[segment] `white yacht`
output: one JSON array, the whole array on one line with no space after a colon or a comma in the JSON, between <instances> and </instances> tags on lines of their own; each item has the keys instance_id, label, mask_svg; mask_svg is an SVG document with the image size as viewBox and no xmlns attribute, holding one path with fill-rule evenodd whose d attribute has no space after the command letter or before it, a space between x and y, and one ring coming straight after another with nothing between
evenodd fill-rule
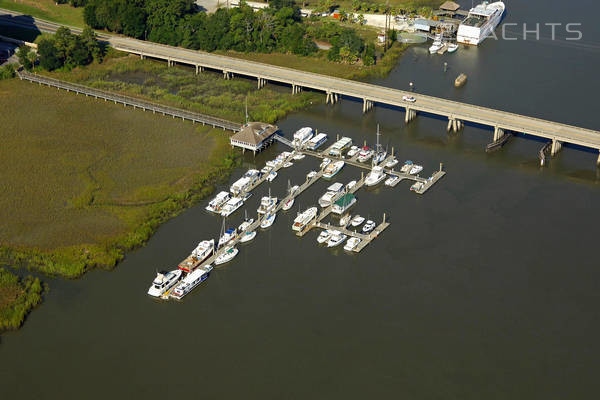
<instances>
[{"instance_id":1,"label":"white yacht","mask_svg":"<svg viewBox=\"0 0 600 400\"><path fill-rule=\"evenodd\" d=\"M352 158L350 157L354 157L360 150L357 146L353 145L347 153L347 157Z\"/></svg>"},{"instance_id":2,"label":"white yacht","mask_svg":"<svg viewBox=\"0 0 600 400\"><path fill-rule=\"evenodd\" d=\"M229 247L215 259L215 265L219 265L230 261L239 253L238 249L234 247Z\"/></svg>"},{"instance_id":3,"label":"white yacht","mask_svg":"<svg viewBox=\"0 0 600 400\"><path fill-rule=\"evenodd\" d=\"M205 209L208 211L216 213L220 213L222 206L231 198L230 193L223 191L222 191L212 200L211 200Z\"/></svg>"},{"instance_id":4,"label":"white yacht","mask_svg":"<svg viewBox=\"0 0 600 400\"><path fill-rule=\"evenodd\" d=\"M457 33L457 42L472 45L477 45L492 33L501 21L505 8L505 4L500 1L492 3L485 1L470 10L466 19L459 25Z\"/></svg>"},{"instance_id":5,"label":"white yacht","mask_svg":"<svg viewBox=\"0 0 600 400\"><path fill-rule=\"evenodd\" d=\"M408 174L413 166L413 162L411 160L407 160L403 166L401 168L400 172Z\"/></svg>"},{"instance_id":6,"label":"white yacht","mask_svg":"<svg viewBox=\"0 0 600 400\"><path fill-rule=\"evenodd\" d=\"M327 158L324 158L320 164L319 167L321 169L325 168L325 167L331 163L331 159Z\"/></svg>"},{"instance_id":7,"label":"white yacht","mask_svg":"<svg viewBox=\"0 0 600 400\"><path fill-rule=\"evenodd\" d=\"M318 244L322 244L326 242L330 239L331 235L331 232L328 230L323 230L319 235L317 239Z\"/></svg>"},{"instance_id":8,"label":"white yacht","mask_svg":"<svg viewBox=\"0 0 600 400\"><path fill-rule=\"evenodd\" d=\"M266 179L267 181L271 182L277 177L278 173L275 171L271 171L268 175Z\"/></svg>"},{"instance_id":9,"label":"white yacht","mask_svg":"<svg viewBox=\"0 0 600 400\"><path fill-rule=\"evenodd\" d=\"M311 207L306 210L298 215L294 220L292 227L293 231L300 231L316 216L318 211L317 207Z\"/></svg>"},{"instance_id":10,"label":"white yacht","mask_svg":"<svg viewBox=\"0 0 600 400\"><path fill-rule=\"evenodd\" d=\"M276 208L278 201L277 197L272 197L269 192L269 196L266 196L262 197L260 205L258 209L257 210L258 214L265 214L270 212Z\"/></svg>"},{"instance_id":11,"label":"white yacht","mask_svg":"<svg viewBox=\"0 0 600 400\"><path fill-rule=\"evenodd\" d=\"M260 171L254 169L250 169L239 179L231 185L230 190L231 194L237 195L245 191L249 188L259 179L261 175Z\"/></svg>"},{"instance_id":12,"label":"white yacht","mask_svg":"<svg viewBox=\"0 0 600 400\"><path fill-rule=\"evenodd\" d=\"M400 162L394 157L393 157L385 163L385 167L388 168L392 168L398 164Z\"/></svg>"},{"instance_id":13,"label":"white yacht","mask_svg":"<svg viewBox=\"0 0 600 400\"><path fill-rule=\"evenodd\" d=\"M178 268L183 271L188 273L194 270L203 262L214 253L214 239L210 240L205 240L199 243L197 246L186 259L179 263Z\"/></svg>"},{"instance_id":14,"label":"white yacht","mask_svg":"<svg viewBox=\"0 0 600 400\"><path fill-rule=\"evenodd\" d=\"M276 218L276 213L269 213L265 215L260 225L263 230L272 226Z\"/></svg>"},{"instance_id":15,"label":"white yacht","mask_svg":"<svg viewBox=\"0 0 600 400\"><path fill-rule=\"evenodd\" d=\"M357 201L356 197L350 193L346 193L333 203L332 212L336 214L341 215L347 210L354 205Z\"/></svg>"},{"instance_id":16,"label":"white yacht","mask_svg":"<svg viewBox=\"0 0 600 400\"><path fill-rule=\"evenodd\" d=\"M297 152L299 153L294 153L293 158L295 160L301 160L305 158L305 155L302 153Z\"/></svg>"},{"instance_id":17,"label":"white yacht","mask_svg":"<svg viewBox=\"0 0 600 400\"><path fill-rule=\"evenodd\" d=\"M394 186L400 179L400 177L395 175L392 175L391 177L386 180L385 180L384 184L387 186Z\"/></svg>"},{"instance_id":18,"label":"white yacht","mask_svg":"<svg viewBox=\"0 0 600 400\"><path fill-rule=\"evenodd\" d=\"M287 161L289 162L285 162L283 165L284 168L288 168L294 165L292 164L294 163Z\"/></svg>"},{"instance_id":19,"label":"white yacht","mask_svg":"<svg viewBox=\"0 0 600 400\"><path fill-rule=\"evenodd\" d=\"M346 191L350 191L357 183L357 181L355 180L350 181L348 184L347 183L345 187Z\"/></svg>"},{"instance_id":20,"label":"white yacht","mask_svg":"<svg viewBox=\"0 0 600 400\"><path fill-rule=\"evenodd\" d=\"M433 44L430 46L429 51L430 54L433 54L439 51L443 47L442 36L439 34L437 34L434 39Z\"/></svg>"},{"instance_id":21,"label":"white yacht","mask_svg":"<svg viewBox=\"0 0 600 400\"><path fill-rule=\"evenodd\" d=\"M228 243L236 237L237 233L236 229L230 228L229 230L228 228L220 238L218 243L218 247L222 247Z\"/></svg>"},{"instance_id":22,"label":"white yacht","mask_svg":"<svg viewBox=\"0 0 600 400\"><path fill-rule=\"evenodd\" d=\"M365 179L365 185L368 186L374 186L376 185L386 178L386 174L384 172L383 168L380 166L374 166Z\"/></svg>"},{"instance_id":23,"label":"white yacht","mask_svg":"<svg viewBox=\"0 0 600 400\"><path fill-rule=\"evenodd\" d=\"M237 229L238 232L244 232L254 221L254 219L252 218L248 219L247 217L239 226Z\"/></svg>"},{"instance_id":24,"label":"white yacht","mask_svg":"<svg viewBox=\"0 0 600 400\"><path fill-rule=\"evenodd\" d=\"M222 208L220 214L225 217L226 217L230 215L238 209L244 204L244 199L240 197L231 197L225 204Z\"/></svg>"},{"instance_id":25,"label":"white yacht","mask_svg":"<svg viewBox=\"0 0 600 400\"><path fill-rule=\"evenodd\" d=\"M148 291L148 295L155 297L160 297L177 283L181 277L183 272L179 269L168 272L164 271L158 272L156 277L153 282Z\"/></svg>"},{"instance_id":26,"label":"white yacht","mask_svg":"<svg viewBox=\"0 0 600 400\"><path fill-rule=\"evenodd\" d=\"M306 179L307 177L307 180L313 179L318 174L315 170L311 171L307 174Z\"/></svg>"},{"instance_id":27,"label":"white yacht","mask_svg":"<svg viewBox=\"0 0 600 400\"><path fill-rule=\"evenodd\" d=\"M250 241L254 239L257 233L255 232L257 231L247 231L249 232L245 232L240 239L241 244L242 243L245 243Z\"/></svg>"},{"instance_id":28,"label":"white yacht","mask_svg":"<svg viewBox=\"0 0 600 400\"><path fill-rule=\"evenodd\" d=\"M339 226L342 227L346 227L350 221L351 217L349 214L346 215L340 218L339 222Z\"/></svg>"},{"instance_id":29,"label":"white yacht","mask_svg":"<svg viewBox=\"0 0 600 400\"><path fill-rule=\"evenodd\" d=\"M361 241L361 239L356 237L351 237L346 243L344 247L344 250L349 251L353 251L358 245Z\"/></svg>"},{"instance_id":30,"label":"white yacht","mask_svg":"<svg viewBox=\"0 0 600 400\"><path fill-rule=\"evenodd\" d=\"M356 227L362 224L365 220L365 218L359 215L356 215L351 221L351 225L354 227Z\"/></svg>"},{"instance_id":31,"label":"white yacht","mask_svg":"<svg viewBox=\"0 0 600 400\"><path fill-rule=\"evenodd\" d=\"M327 242L327 247L333 247L337 246L346 240L347 236L341 232L336 230L335 230L331 232L331 236L330 238Z\"/></svg>"},{"instance_id":32,"label":"white yacht","mask_svg":"<svg viewBox=\"0 0 600 400\"><path fill-rule=\"evenodd\" d=\"M359 150L357 161L361 162L365 162L367 161L373 156L374 152L372 149L367 146L365 146Z\"/></svg>"},{"instance_id":33,"label":"white yacht","mask_svg":"<svg viewBox=\"0 0 600 400\"><path fill-rule=\"evenodd\" d=\"M328 187L326 192L318 201L319 205L324 208L329 206L343 194L345 188L343 184L336 182Z\"/></svg>"},{"instance_id":34,"label":"white yacht","mask_svg":"<svg viewBox=\"0 0 600 400\"><path fill-rule=\"evenodd\" d=\"M336 161L331 163L325 167L323 174L324 179L325 178L331 178L337 174L344 166L346 162L339 160L341 161Z\"/></svg>"},{"instance_id":35,"label":"white yacht","mask_svg":"<svg viewBox=\"0 0 600 400\"><path fill-rule=\"evenodd\" d=\"M363 225L362 232L364 233L368 233L372 231L376 226L376 224L374 221L370 220L369 220Z\"/></svg>"},{"instance_id":36,"label":"white yacht","mask_svg":"<svg viewBox=\"0 0 600 400\"><path fill-rule=\"evenodd\" d=\"M294 133L292 143L294 147L301 147L313 137L313 132L312 128L308 127L303 127Z\"/></svg>"},{"instance_id":37,"label":"white yacht","mask_svg":"<svg viewBox=\"0 0 600 400\"><path fill-rule=\"evenodd\" d=\"M415 175L422 171L423 169L423 167L419 165L413 165L410 170L409 173L411 175Z\"/></svg>"},{"instance_id":38,"label":"white yacht","mask_svg":"<svg viewBox=\"0 0 600 400\"><path fill-rule=\"evenodd\" d=\"M448 53L452 53L458 50L459 46L459 45L455 43L452 43L448 45L448 50L447 48Z\"/></svg>"},{"instance_id":39,"label":"white yacht","mask_svg":"<svg viewBox=\"0 0 600 400\"><path fill-rule=\"evenodd\" d=\"M180 300L192 290L202 282L206 280L209 276L213 268L210 264L205 266L197 269L186 276L173 290L170 294L170 297Z\"/></svg>"}]
</instances>

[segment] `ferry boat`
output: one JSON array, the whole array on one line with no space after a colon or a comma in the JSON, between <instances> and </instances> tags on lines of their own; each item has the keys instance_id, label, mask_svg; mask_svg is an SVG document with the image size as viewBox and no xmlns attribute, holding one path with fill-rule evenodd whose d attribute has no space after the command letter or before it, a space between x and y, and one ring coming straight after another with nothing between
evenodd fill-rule
<instances>
[{"instance_id":1,"label":"ferry boat","mask_svg":"<svg viewBox=\"0 0 600 400\"><path fill-rule=\"evenodd\" d=\"M374 186L378 184L383 180L386 178L386 174L384 172L382 167L380 166L374 166L365 179L365 185L368 186Z\"/></svg>"},{"instance_id":2,"label":"ferry boat","mask_svg":"<svg viewBox=\"0 0 600 400\"><path fill-rule=\"evenodd\" d=\"M311 207L298 215L294 220L292 227L293 231L301 231L312 219L316 217L317 213L317 207Z\"/></svg>"},{"instance_id":3,"label":"ferry boat","mask_svg":"<svg viewBox=\"0 0 600 400\"><path fill-rule=\"evenodd\" d=\"M347 193L340 197L334 204L332 208L332 212L339 215L343 214L347 210L357 202L356 198L352 193Z\"/></svg>"},{"instance_id":4,"label":"ferry boat","mask_svg":"<svg viewBox=\"0 0 600 400\"><path fill-rule=\"evenodd\" d=\"M350 158L355 156L360 150L357 146L351 146L349 151L347 153L347 157L349 157Z\"/></svg>"},{"instance_id":5,"label":"ferry boat","mask_svg":"<svg viewBox=\"0 0 600 400\"><path fill-rule=\"evenodd\" d=\"M374 221L370 220L369 220L363 225L362 232L364 233L368 233L372 231L376 226L376 224Z\"/></svg>"},{"instance_id":6,"label":"ferry boat","mask_svg":"<svg viewBox=\"0 0 600 400\"><path fill-rule=\"evenodd\" d=\"M337 174L344 166L346 162L339 160L341 161L336 161L331 163L325 167L323 174L324 179L325 178L331 178Z\"/></svg>"},{"instance_id":7,"label":"ferry boat","mask_svg":"<svg viewBox=\"0 0 600 400\"><path fill-rule=\"evenodd\" d=\"M266 214L260 225L263 230L272 226L276 218L276 213L270 214L272 213L267 213L269 214Z\"/></svg>"},{"instance_id":8,"label":"ferry boat","mask_svg":"<svg viewBox=\"0 0 600 400\"><path fill-rule=\"evenodd\" d=\"M328 136L324 133L320 133L310 139L307 145L307 148L311 150L315 150L318 148L328 140Z\"/></svg>"},{"instance_id":9,"label":"ferry boat","mask_svg":"<svg viewBox=\"0 0 600 400\"><path fill-rule=\"evenodd\" d=\"M213 254L214 250L214 239L209 240L205 240L201 242L197 246L186 259L179 263L178 268L179 269L187 273L191 272L197 268L204 261Z\"/></svg>"},{"instance_id":10,"label":"ferry boat","mask_svg":"<svg viewBox=\"0 0 600 400\"><path fill-rule=\"evenodd\" d=\"M362 224L365 220L365 218L359 215L356 215L351 221L351 225L354 227L356 227Z\"/></svg>"},{"instance_id":11,"label":"ferry boat","mask_svg":"<svg viewBox=\"0 0 600 400\"><path fill-rule=\"evenodd\" d=\"M223 191L222 191L212 200L211 200L205 209L208 211L216 213L220 213L222 206L231 198L230 193Z\"/></svg>"},{"instance_id":12,"label":"ferry boat","mask_svg":"<svg viewBox=\"0 0 600 400\"><path fill-rule=\"evenodd\" d=\"M230 215L238 209L244 204L244 199L241 197L231 197L225 204L222 208L221 211L220 215L226 217Z\"/></svg>"},{"instance_id":13,"label":"ferry boat","mask_svg":"<svg viewBox=\"0 0 600 400\"><path fill-rule=\"evenodd\" d=\"M179 269L168 272L164 271L157 272L157 275L149 289L147 293L151 296L156 297L160 297L177 283L180 279L183 273L180 269Z\"/></svg>"},{"instance_id":14,"label":"ferry boat","mask_svg":"<svg viewBox=\"0 0 600 400\"><path fill-rule=\"evenodd\" d=\"M230 186L230 192L234 195L238 195L245 191L249 188L259 179L261 175L260 171L254 169L250 169L239 179Z\"/></svg>"},{"instance_id":15,"label":"ferry boat","mask_svg":"<svg viewBox=\"0 0 600 400\"><path fill-rule=\"evenodd\" d=\"M353 251L358 245L361 241L361 239L356 237L353 237L349 239L348 240L344 246L344 250L349 251Z\"/></svg>"},{"instance_id":16,"label":"ferry boat","mask_svg":"<svg viewBox=\"0 0 600 400\"><path fill-rule=\"evenodd\" d=\"M170 294L170 297L180 300L190 292L197 286L208 278L213 268L210 264L205 266L197 269L186 276L173 290Z\"/></svg>"},{"instance_id":17,"label":"ferry boat","mask_svg":"<svg viewBox=\"0 0 600 400\"><path fill-rule=\"evenodd\" d=\"M352 139L348 137L342 137L341 139L336 142L330 147L329 151L329 155L336 157L341 157L342 153L349 147L352 145Z\"/></svg>"},{"instance_id":18,"label":"ferry boat","mask_svg":"<svg viewBox=\"0 0 600 400\"><path fill-rule=\"evenodd\" d=\"M266 196L262 197L260 205L258 209L257 210L258 214L265 214L271 212L277 205L278 201L277 197L272 197L269 192L269 196Z\"/></svg>"},{"instance_id":19,"label":"ferry boat","mask_svg":"<svg viewBox=\"0 0 600 400\"><path fill-rule=\"evenodd\" d=\"M505 4L501 1L490 3L485 1L470 10L467 17L459 26L457 32L457 42L472 45L477 45L490 35L501 21L505 8Z\"/></svg>"},{"instance_id":20,"label":"ferry boat","mask_svg":"<svg viewBox=\"0 0 600 400\"><path fill-rule=\"evenodd\" d=\"M330 239L331 235L331 233L329 230L325 230L321 232L317 238L317 242L320 244L322 244L326 242Z\"/></svg>"},{"instance_id":21,"label":"ferry boat","mask_svg":"<svg viewBox=\"0 0 600 400\"><path fill-rule=\"evenodd\" d=\"M215 259L215 265L220 265L227 262L231 261L239 252L238 248L233 247L229 247Z\"/></svg>"},{"instance_id":22,"label":"ferry boat","mask_svg":"<svg viewBox=\"0 0 600 400\"><path fill-rule=\"evenodd\" d=\"M319 205L324 208L329 206L338 198L343 194L344 190L344 184L336 182L327 188L327 192L318 200Z\"/></svg>"},{"instance_id":23,"label":"ferry boat","mask_svg":"<svg viewBox=\"0 0 600 400\"><path fill-rule=\"evenodd\" d=\"M303 127L294 133L293 137L292 144L295 147L301 147L313 137L313 129L309 127Z\"/></svg>"},{"instance_id":24,"label":"ferry boat","mask_svg":"<svg viewBox=\"0 0 600 400\"><path fill-rule=\"evenodd\" d=\"M365 162L369 160L373 155L374 151L367 146L364 146L359 152L358 156L357 161L361 162Z\"/></svg>"},{"instance_id":25,"label":"ferry boat","mask_svg":"<svg viewBox=\"0 0 600 400\"><path fill-rule=\"evenodd\" d=\"M333 247L337 246L346 240L347 236L341 232L336 230L332 231L330 239L327 242L327 247Z\"/></svg>"},{"instance_id":26,"label":"ferry boat","mask_svg":"<svg viewBox=\"0 0 600 400\"><path fill-rule=\"evenodd\" d=\"M245 243L250 241L254 239L257 233L255 232L257 231L247 231L249 232L245 232L240 239L241 244L242 243Z\"/></svg>"}]
</instances>

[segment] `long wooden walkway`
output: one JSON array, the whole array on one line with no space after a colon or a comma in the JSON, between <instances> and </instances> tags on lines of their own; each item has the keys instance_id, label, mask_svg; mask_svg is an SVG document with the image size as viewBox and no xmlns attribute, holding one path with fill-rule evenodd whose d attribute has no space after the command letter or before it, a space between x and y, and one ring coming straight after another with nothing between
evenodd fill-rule
<instances>
[{"instance_id":1,"label":"long wooden walkway","mask_svg":"<svg viewBox=\"0 0 600 400\"><path fill-rule=\"evenodd\" d=\"M189 111L162 105L132 97L114 93L52 78L36 74L32 74L24 71L19 71L18 75L20 79L64 90L71 92L104 100L143 110L170 116L174 118L179 118L201 124L236 132L241 129L241 125L234 122Z\"/></svg>"}]
</instances>

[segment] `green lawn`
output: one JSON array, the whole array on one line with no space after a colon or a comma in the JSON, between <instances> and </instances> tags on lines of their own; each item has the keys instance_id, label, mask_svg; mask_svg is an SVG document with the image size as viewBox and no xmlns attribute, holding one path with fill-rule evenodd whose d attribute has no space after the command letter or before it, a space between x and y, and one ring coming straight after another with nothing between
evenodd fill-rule
<instances>
[{"instance_id":1,"label":"green lawn","mask_svg":"<svg viewBox=\"0 0 600 400\"><path fill-rule=\"evenodd\" d=\"M67 4L63 4L57 5L53 0L0 0L0 8L8 9L39 18L71 26L84 27L83 16L83 8L74 8Z\"/></svg>"}]
</instances>

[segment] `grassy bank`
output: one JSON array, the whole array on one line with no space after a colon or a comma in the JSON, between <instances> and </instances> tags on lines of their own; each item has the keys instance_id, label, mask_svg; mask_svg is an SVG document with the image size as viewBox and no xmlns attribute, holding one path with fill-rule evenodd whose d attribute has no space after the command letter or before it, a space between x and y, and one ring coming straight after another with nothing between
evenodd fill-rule
<instances>
[{"instance_id":1,"label":"grassy bank","mask_svg":"<svg viewBox=\"0 0 600 400\"><path fill-rule=\"evenodd\" d=\"M83 8L76 8L72 7L68 4L57 4L52 0L0 0L0 8L9 9L38 18L63 24L73 26L83 27Z\"/></svg>"},{"instance_id":2,"label":"grassy bank","mask_svg":"<svg viewBox=\"0 0 600 400\"><path fill-rule=\"evenodd\" d=\"M29 276L24 279L21 279L4 268L0 268L0 332L7 330L11 330L18 329L22 324L25 318L30 311L42 301L43 287L39 279Z\"/></svg>"},{"instance_id":3,"label":"grassy bank","mask_svg":"<svg viewBox=\"0 0 600 400\"><path fill-rule=\"evenodd\" d=\"M322 95L310 92L305 92L295 95L281 88L267 87L257 91L255 81L243 79L224 80L220 74L206 72L196 75L194 69L182 67L169 67L163 62L148 60L142 60L134 56L117 56L109 59L101 64L97 63L70 71L43 72L53 77L120 93L223 118L242 123L245 119L245 110L246 100L250 120L254 120L273 123L290 112L305 108L313 102L322 100Z\"/></svg>"},{"instance_id":4,"label":"grassy bank","mask_svg":"<svg viewBox=\"0 0 600 400\"><path fill-rule=\"evenodd\" d=\"M214 130L151 114L12 79L0 81L0 141L0 168L3 172L3 195L0 200L0 263L33 266L47 273L75 277L93 267L114 266L124 255L126 251L144 243L160 224L211 193L215 183L227 176L235 162L228 144L228 135L221 130Z\"/></svg>"}]
</instances>

